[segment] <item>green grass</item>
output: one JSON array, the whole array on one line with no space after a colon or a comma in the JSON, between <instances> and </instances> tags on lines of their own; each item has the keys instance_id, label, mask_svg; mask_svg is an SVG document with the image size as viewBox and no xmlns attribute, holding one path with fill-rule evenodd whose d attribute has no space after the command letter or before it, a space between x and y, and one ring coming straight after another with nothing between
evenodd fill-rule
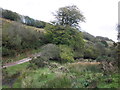
<instances>
[{"instance_id":1,"label":"green grass","mask_svg":"<svg viewBox=\"0 0 120 90\"><path fill-rule=\"evenodd\" d=\"M21 71L21 74L13 85L14 88L84 88L89 87L89 88L93 87L104 88L117 88L119 87L118 82L119 78L119 74L110 74L106 76L104 75L102 71L100 71L98 65L91 65L71 64L62 64L62 66L66 67L69 71L69 72L58 71L58 67L50 69L46 67L44 68L39 68L35 70L26 69L26 68L29 63L23 63L25 64L16 65L18 66L13 66L9 68L7 68L7 70L11 75L17 73L15 72ZM109 79L112 79L112 82L108 83L105 81ZM61 65L59 64L58 64L60 68ZM53 60L52 63L54 63ZM8 86L3 86L6 87Z\"/></svg>"},{"instance_id":2,"label":"green grass","mask_svg":"<svg viewBox=\"0 0 120 90\"><path fill-rule=\"evenodd\" d=\"M2 88L9 88L9 86L5 85L3 85Z\"/></svg>"},{"instance_id":3,"label":"green grass","mask_svg":"<svg viewBox=\"0 0 120 90\"><path fill-rule=\"evenodd\" d=\"M6 69L8 73L10 76L18 72L24 71L28 65L30 63L28 62L24 62L26 63L19 64L14 66L8 67Z\"/></svg>"},{"instance_id":4,"label":"green grass","mask_svg":"<svg viewBox=\"0 0 120 90\"><path fill-rule=\"evenodd\" d=\"M13 84L14 88L20 88L18 87L27 88L36 88L34 87L40 88L40 86L44 85L44 83L54 78L55 74L54 73L50 73L52 72L47 68L41 68L43 69L31 70L24 70L21 75L18 79L14 84L14 86Z\"/></svg>"},{"instance_id":5,"label":"green grass","mask_svg":"<svg viewBox=\"0 0 120 90\"><path fill-rule=\"evenodd\" d=\"M25 70L26 70L26 68L29 64L29 62L24 63L20 64L14 66L8 67L5 69L2 70L7 72L7 74L5 74L4 78L7 80L12 79L17 77L13 77L18 73L20 73ZM3 88L9 88L11 86L7 85L3 85ZM19 84L21 83L16 83ZM19 76L18 75L18 77L19 77Z\"/></svg>"},{"instance_id":6,"label":"green grass","mask_svg":"<svg viewBox=\"0 0 120 90\"><path fill-rule=\"evenodd\" d=\"M99 80L99 82L98 87L101 88L120 88L119 81L120 76L118 75L120 74L116 73L114 74L109 75L106 77L104 77ZM105 82L109 80L110 80L112 81L110 82Z\"/></svg>"}]
</instances>

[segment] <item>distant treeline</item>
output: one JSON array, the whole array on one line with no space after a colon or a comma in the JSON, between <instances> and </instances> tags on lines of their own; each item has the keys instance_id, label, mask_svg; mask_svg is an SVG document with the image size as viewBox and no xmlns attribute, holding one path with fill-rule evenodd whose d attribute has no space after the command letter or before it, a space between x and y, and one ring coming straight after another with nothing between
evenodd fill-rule
<instances>
[{"instance_id":1,"label":"distant treeline","mask_svg":"<svg viewBox=\"0 0 120 90\"><path fill-rule=\"evenodd\" d=\"M27 25L32 26L39 28L44 28L46 24L47 23L39 20L36 20L32 18L31 18L28 16L24 16L19 14L15 12L13 12L9 10L2 9L2 18L8 19L14 21L20 22Z\"/></svg>"}]
</instances>

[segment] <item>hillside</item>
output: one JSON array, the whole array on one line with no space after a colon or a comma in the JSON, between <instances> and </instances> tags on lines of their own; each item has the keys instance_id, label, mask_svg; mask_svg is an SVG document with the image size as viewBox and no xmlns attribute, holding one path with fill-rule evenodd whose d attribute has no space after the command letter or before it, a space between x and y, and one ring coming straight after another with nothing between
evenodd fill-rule
<instances>
[{"instance_id":1,"label":"hillside","mask_svg":"<svg viewBox=\"0 0 120 90\"><path fill-rule=\"evenodd\" d=\"M9 20L9 19L0 18L1 22L2 20L3 27L2 25L3 29L3 31L5 26L7 30L8 29L11 27L6 27L7 24L9 26L12 25L20 26L20 28L23 28L37 31L44 32L44 29L42 28L38 28L31 26L26 25L19 22Z\"/></svg>"},{"instance_id":2,"label":"hillside","mask_svg":"<svg viewBox=\"0 0 120 90\"><path fill-rule=\"evenodd\" d=\"M75 24L71 24L67 25L68 22L61 25L61 21L56 24L52 24L33 19L27 16L23 17L27 19L20 21L22 16L14 12L5 10L4 13L3 18L0 18L2 22L2 61L3 65L9 65L9 67L3 68L2 72L3 76L2 81L3 88L117 88L119 87L118 83L119 75L117 72L117 56L116 51L117 53L117 49L115 46L115 42L105 37L98 36L96 37L86 32L82 32L77 28L70 26ZM24 63L21 63L21 58Z\"/></svg>"},{"instance_id":3,"label":"hillside","mask_svg":"<svg viewBox=\"0 0 120 90\"><path fill-rule=\"evenodd\" d=\"M114 41L106 37L98 36L96 36L96 37L86 32L83 32L83 37L86 41L90 41L94 43L95 42L100 42L104 41L110 46L114 45L112 44L115 43Z\"/></svg>"},{"instance_id":4,"label":"hillside","mask_svg":"<svg viewBox=\"0 0 120 90\"><path fill-rule=\"evenodd\" d=\"M40 41L42 38L45 32L46 31L42 28L38 28L31 26L26 25L15 21L13 21L6 19L0 18L0 19L2 22L2 51L3 59L5 58L14 57L18 57L20 53L21 54L23 53L27 52L26 53L31 50L36 49L36 47L38 47L42 45L42 40L40 43ZM4 59L3 63L6 62Z\"/></svg>"},{"instance_id":5,"label":"hillside","mask_svg":"<svg viewBox=\"0 0 120 90\"><path fill-rule=\"evenodd\" d=\"M3 57L16 56L17 56L21 53L27 50L34 49L38 48L43 45L47 42L50 43L49 41L45 41L47 40L45 36L45 34L46 30L43 28L38 28L31 26L26 25L19 22L13 21L6 19L0 18L1 21L2 19L2 32L3 44L2 42L3 48ZM108 47L108 49L113 46L114 41L111 40L107 38L107 39L103 37L95 37L92 35L86 32L82 32L81 34L83 34L83 38L86 44L85 43L86 47L87 48L91 51L89 51L86 49L87 54L85 54L84 58L91 58L89 59L93 58L93 59L97 58L97 56L101 53L97 54L94 51L93 53L93 49L98 51L99 47L103 48L104 52ZM49 39L52 38L51 36ZM29 46L26 45L30 44L29 45ZM87 45L89 44L90 46Z\"/></svg>"}]
</instances>

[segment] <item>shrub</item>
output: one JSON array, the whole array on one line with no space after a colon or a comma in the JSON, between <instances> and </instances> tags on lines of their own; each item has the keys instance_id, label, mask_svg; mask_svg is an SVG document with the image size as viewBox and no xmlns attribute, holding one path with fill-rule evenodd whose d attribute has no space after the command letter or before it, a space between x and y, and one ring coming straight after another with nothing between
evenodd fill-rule
<instances>
[{"instance_id":1,"label":"shrub","mask_svg":"<svg viewBox=\"0 0 120 90\"><path fill-rule=\"evenodd\" d=\"M100 54L102 56L106 54L106 52L104 44L100 42L97 42L96 41L95 46Z\"/></svg>"},{"instance_id":2,"label":"shrub","mask_svg":"<svg viewBox=\"0 0 120 90\"><path fill-rule=\"evenodd\" d=\"M30 61L31 63L31 67L34 68L35 66L34 67L33 62L36 66L41 67L41 68L46 66L47 65L48 65L49 60L46 58L42 56L40 57L36 58L38 59L32 59L34 60Z\"/></svg>"},{"instance_id":3,"label":"shrub","mask_svg":"<svg viewBox=\"0 0 120 90\"><path fill-rule=\"evenodd\" d=\"M31 63L33 63L39 67L43 67L47 65L49 65L49 60L52 59L56 59L60 58L60 51L58 47L56 45L52 44L48 44L42 47L41 48L40 56L36 59L31 60Z\"/></svg>"},{"instance_id":4,"label":"shrub","mask_svg":"<svg viewBox=\"0 0 120 90\"><path fill-rule=\"evenodd\" d=\"M15 55L15 50L8 49L4 47L2 47L2 55L3 57L7 56L11 57Z\"/></svg>"},{"instance_id":5,"label":"shrub","mask_svg":"<svg viewBox=\"0 0 120 90\"><path fill-rule=\"evenodd\" d=\"M3 27L2 36L2 46L6 48L7 50L4 49L3 52L3 56L5 56L10 55L6 53L8 52L9 53L11 52L8 50L15 51L16 54L18 51L18 53L22 52L27 49L27 50L30 49L34 49L38 48L43 44L42 42L44 37L44 33L43 31L39 32L35 30L33 30L35 29L27 26L23 26L22 24L14 22L9 22L5 20L3 20L3 21L2 25L3 23L2 29ZM11 56L15 54L11 53L12 54Z\"/></svg>"},{"instance_id":6,"label":"shrub","mask_svg":"<svg viewBox=\"0 0 120 90\"><path fill-rule=\"evenodd\" d=\"M99 51L98 50L95 46L94 43L90 42L86 42L85 45L84 58L96 59L99 55Z\"/></svg>"},{"instance_id":7,"label":"shrub","mask_svg":"<svg viewBox=\"0 0 120 90\"><path fill-rule=\"evenodd\" d=\"M62 44L69 45L70 43L71 36L70 35L68 32L68 30L61 26L59 26L47 25L45 29L47 30L46 36L47 42L56 44L57 45Z\"/></svg>"},{"instance_id":8,"label":"shrub","mask_svg":"<svg viewBox=\"0 0 120 90\"><path fill-rule=\"evenodd\" d=\"M61 51L60 56L62 62L73 62L74 60L73 56L74 58L73 50L69 47L65 45L60 45L59 47Z\"/></svg>"},{"instance_id":9,"label":"shrub","mask_svg":"<svg viewBox=\"0 0 120 90\"><path fill-rule=\"evenodd\" d=\"M113 57L103 56L99 56L95 59L98 61L106 61L111 62L109 61L114 61L114 58Z\"/></svg>"},{"instance_id":10,"label":"shrub","mask_svg":"<svg viewBox=\"0 0 120 90\"><path fill-rule=\"evenodd\" d=\"M43 56L49 59L59 58L60 56L60 50L58 46L54 44L48 44L44 45L41 49L41 56Z\"/></svg>"}]
</instances>

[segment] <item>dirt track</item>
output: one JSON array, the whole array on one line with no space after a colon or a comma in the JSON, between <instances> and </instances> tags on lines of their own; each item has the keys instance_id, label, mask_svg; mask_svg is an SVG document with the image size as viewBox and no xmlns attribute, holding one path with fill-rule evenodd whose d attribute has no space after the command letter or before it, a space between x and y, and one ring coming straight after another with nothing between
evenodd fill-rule
<instances>
[{"instance_id":1,"label":"dirt track","mask_svg":"<svg viewBox=\"0 0 120 90\"><path fill-rule=\"evenodd\" d=\"M3 68L13 66L15 65L24 63L29 61L33 59L31 58L25 58L23 59L12 63L8 63L3 66Z\"/></svg>"},{"instance_id":2,"label":"dirt track","mask_svg":"<svg viewBox=\"0 0 120 90\"><path fill-rule=\"evenodd\" d=\"M28 57L15 62L5 64L2 68L13 66L27 62L31 60L32 60L33 56L35 58L41 55L41 53L36 54L32 55L32 57Z\"/></svg>"}]
</instances>

